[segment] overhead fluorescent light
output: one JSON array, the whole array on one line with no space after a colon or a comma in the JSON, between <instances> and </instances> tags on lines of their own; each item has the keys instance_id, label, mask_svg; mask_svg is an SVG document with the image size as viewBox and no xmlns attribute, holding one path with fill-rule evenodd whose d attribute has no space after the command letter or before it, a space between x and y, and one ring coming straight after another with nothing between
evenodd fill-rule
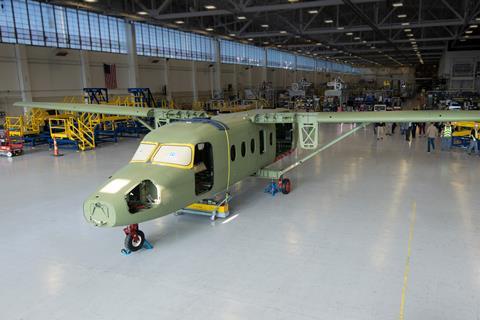
<instances>
[{"instance_id":1,"label":"overhead fluorescent light","mask_svg":"<svg viewBox=\"0 0 480 320\"><path fill-rule=\"evenodd\" d=\"M351 32L347 32L346 35L351 36L354 34Z\"/></svg>"},{"instance_id":2,"label":"overhead fluorescent light","mask_svg":"<svg viewBox=\"0 0 480 320\"><path fill-rule=\"evenodd\" d=\"M288 33L286 32L288 31L282 30L278 33L284 34Z\"/></svg>"},{"instance_id":3,"label":"overhead fluorescent light","mask_svg":"<svg viewBox=\"0 0 480 320\"><path fill-rule=\"evenodd\" d=\"M288 2L293 3L300 1L298 0L288 0Z\"/></svg>"},{"instance_id":4,"label":"overhead fluorescent light","mask_svg":"<svg viewBox=\"0 0 480 320\"><path fill-rule=\"evenodd\" d=\"M311 14L316 14L320 11L316 10L309 10L308 13Z\"/></svg>"},{"instance_id":5,"label":"overhead fluorescent light","mask_svg":"<svg viewBox=\"0 0 480 320\"><path fill-rule=\"evenodd\" d=\"M253 38L248 38L248 41L253 41Z\"/></svg>"},{"instance_id":6,"label":"overhead fluorescent light","mask_svg":"<svg viewBox=\"0 0 480 320\"><path fill-rule=\"evenodd\" d=\"M331 23L335 22L331 19L327 19L323 21L326 23Z\"/></svg>"},{"instance_id":7,"label":"overhead fluorescent light","mask_svg":"<svg viewBox=\"0 0 480 320\"><path fill-rule=\"evenodd\" d=\"M176 19L175 24L180 24L178 25L184 24L184 21L182 20L177 20Z\"/></svg>"},{"instance_id":8,"label":"overhead fluorescent light","mask_svg":"<svg viewBox=\"0 0 480 320\"><path fill-rule=\"evenodd\" d=\"M90 3L94 3L98 1L96 0L84 0L84 2Z\"/></svg>"},{"instance_id":9,"label":"overhead fluorescent light","mask_svg":"<svg viewBox=\"0 0 480 320\"><path fill-rule=\"evenodd\" d=\"M460 39L461 42L465 42L467 40L465 39Z\"/></svg>"},{"instance_id":10,"label":"overhead fluorescent light","mask_svg":"<svg viewBox=\"0 0 480 320\"><path fill-rule=\"evenodd\" d=\"M268 41L264 41L263 43L264 45L268 45L270 43Z\"/></svg>"},{"instance_id":11,"label":"overhead fluorescent light","mask_svg":"<svg viewBox=\"0 0 480 320\"><path fill-rule=\"evenodd\" d=\"M267 24L262 24L261 27L263 28L267 28L270 26Z\"/></svg>"},{"instance_id":12,"label":"overhead fluorescent light","mask_svg":"<svg viewBox=\"0 0 480 320\"><path fill-rule=\"evenodd\" d=\"M415 35L411 33L410 33L406 35L409 37L413 37Z\"/></svg>"},{"instance_id":13,"label":"overhead fluorescent light","mask_svg":"<svg viewBox=\"0 0 480 320\"><path fill-rule=\"evenodd\" d=\"M474 20L476 21L480 21L480 17L478 17Z\"/></svg>"},{"instance_id":14,"label":"overhead fluorescent light","mask_svg":"<svg viewBox=\"0 0 480 320\"><path fill-rule=\"evenodd\" d=\"M404 28L404 32L410 32L413 30L409 28L406 28L405 30Z\"/></svg>"},{"instance_id":15,"label":"overhead fluorescent light","mask_svg":"<svg viewBox=\"0 0 480 320\"><path fill-rule=\"evenodd\" d=\"M397 17L400 18L405 18L408 16L405 14L398 14Z\"/></svg>"},{"instance_id":16,"label":"overhead fluorescent light","mask_svg":"<svg viewBox=\"0 0 480 320\"><path fill-rule=\"evenodd\" d=\"M403 26L407 26L411 24L408 22L404 22L400 24Z\"/></svg>"},{"instance_id":17,"label":"overhead fluorescent light","mask_svg":"<svg viewBox=\"0 0 480 320\"><path fill-rule=\"evenodd\" d=\"M345 28L342 26L338 27L337 26L337 30L342 30Z\"/></svg>"},{"instance_id":18,"label":"overhead fluorescent light","mask_svg":"<svg viewBox=\"0 0 480 320\"><path fill-rule=\"evenodd\" d=\"M323 44L321 42L317 42L316 45L319 46Z\"/></svg>"},{"instance_id":19,"label":"overhead fluorescent light","mask_svg":"<svg viewBox=\"0 0 480 320\"><path fill-rule=\"evenodd\" d=\"M145 11L138 11L137 14L140 15L147 15L149 14Z\"/></svg>"},{"instance_id":20,"label":"overhead fluorescent light","mask_svg":"<svg viewBox=\"0 0 480 320\"><path fill-rule=\"evenodd\" d=\"M370 49L375 49L376 47L375 46L371 46Z\"/></svg>"},{"instance_id":21,"label":"overhead fluorescent light","mask_svg":"<svg viewBox=\"0 0 480 320\"><path fill-rule=\"evenodd\" d=\"M245 20L248 18L245 16L238 16L237 19L240 20Z\"/></svg>"},{"instance_id":22,"label":"overhead fluorescent light","mask_svg":"<svg viewBox=\"0 0 480 320\"><path fill-rule=\"evenodd\" d=\"M478 25L474 24L475 25L471 25L468 27L473 29L474 28L478 28Z\"/></svg>"},{"instance_id":23,"label":"overhead fluorescent light","mask_svg":"<svg viewBox=\"0 0 480 320\"><path fill-rule=\"evenodd\" d=\"M205 30L210 32L211 31L215 30L214 29L210 27L208 28L205 29Z\"/></svg>"},{"instance_id":24,"label":"overhead fluorescent light","mask_svg":"<svg viewBox=\"0 0 480 320\"><path fill-rule=\"evenodd\" d=\"M230 33L229 35L230 37L234 37L237 35L234 33Z\"/></svg>"},{"instance_id":25,"label":"overhead fluorescent light","mask_svg":"<svg viewBox=\"0 0 480 320\"><path fill-rule=\"evenodd\" d=\"M363 40L362 43L367 43L367 41Z\"/></svg>"},{"instance_id":26,"label":"overhead fluorescent light","mask_svg":"<svg viewBox=\"0 0 480 320\"><path fill-rule=\"evenodd\" d=\"M403 5L403 3L401 2L396 2L392 3L392 6L395 7L402 7Z\"/></svg>"},{"instance_id":27,"label":"overhead fluorescent light","mask_svg":"<svg viewBox=\"0 0 480 320\"><path fill-rule=\"evenodd\" d=\"M361 38L357 36L358 37L354 37L354 40L360 40Z\"/></svg>"},{"instance_id":28,"label":"overhead fluorescent light","mask_svg":"<svg viewBox=\"0 0 480 320\"><path fill-rule=\"evenodd\" d=\"M468 30L464 32L467 34L470 34L474 32L472 30Z\"/></svg>"},{"instance_id":29,"label":"overhead fluorescent light","mask_svg":"<svg viewBox=\"0 0 480 320\"><path fill-rule=\"evenodd\" d=\"M216 6L214 5L205 5L204 8L208 10L212 10L216 9Z\"/></svg>"}]
</instances>

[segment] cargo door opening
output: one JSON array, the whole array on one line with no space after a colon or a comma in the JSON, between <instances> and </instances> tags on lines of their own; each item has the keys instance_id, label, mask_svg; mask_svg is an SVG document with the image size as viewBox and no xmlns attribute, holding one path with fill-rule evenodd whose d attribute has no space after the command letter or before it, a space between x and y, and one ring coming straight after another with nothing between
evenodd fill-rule
<instances>
[{"instance_id":1,"label":"cargo door opening","mask_svg":"<svg viewBox=\"0 0 480 320\"><path fill-rule=\"evenodd\" d=\"M276 156L280 155L292 149L293 145L293 125L290 123L287 123L283 124L276 124Z\"/></svg>"}]
</instances>

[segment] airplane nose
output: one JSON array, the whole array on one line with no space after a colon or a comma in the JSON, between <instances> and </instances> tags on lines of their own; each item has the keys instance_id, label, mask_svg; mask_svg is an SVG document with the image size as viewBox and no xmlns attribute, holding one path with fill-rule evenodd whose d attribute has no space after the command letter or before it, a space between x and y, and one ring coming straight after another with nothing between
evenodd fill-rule
<instances>
[{"instance_id":1,"label":"airplane nose","mask_svg":"<svg viewBox=\"0 0 480 320\"><path fill-rule=\"evenodd\" d=\"M94 201L87 201L84 205L84 215L86 220L91 223L97 226L113 225L113 222L115 218L115 211L113 207L109 204L103 201L98 201L92 200Z\"/></svg>"}]
</instances>

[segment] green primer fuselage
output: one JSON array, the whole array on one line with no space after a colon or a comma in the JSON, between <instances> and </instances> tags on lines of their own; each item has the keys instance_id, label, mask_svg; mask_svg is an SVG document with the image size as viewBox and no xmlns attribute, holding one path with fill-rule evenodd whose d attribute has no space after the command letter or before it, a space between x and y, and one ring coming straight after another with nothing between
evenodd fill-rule
<instances>
[{"instance_id":1,"label":"green primer fuselage","mask_svg":"<svg viewBox=\"0 0 480 320\"><path fill-rule=\"evenodd\" d=\"M213 162L213 185L210 191L197 195L195 191L195 173L193 168L187 169L154 164L149 161L145 163L130 163L114 174L100 190L111 181L115 179L122 179L130 181L116 193L103 193L98 191L91 195L84 203L84 217L90 222L100 226L122 226L151 220L174 212L200 200L213 197L217 193L224 191L230 186L256 172L274 161L276 154L275 124L256 124L243 114L229 114L213 117L228 129L224 130L209 123L185 122L175 122L161 127L147 134L143 141L161 144L182 144L194 145L208 143L212 146ZM127 194L143 180L151 180L160 192L160 203L154 204L151 208L130 214L125 198ZM263 135L264 149L262 154L260 148L260 134ZM234 147L235 160L231 160Z\"/></svg>"}]
</instances>

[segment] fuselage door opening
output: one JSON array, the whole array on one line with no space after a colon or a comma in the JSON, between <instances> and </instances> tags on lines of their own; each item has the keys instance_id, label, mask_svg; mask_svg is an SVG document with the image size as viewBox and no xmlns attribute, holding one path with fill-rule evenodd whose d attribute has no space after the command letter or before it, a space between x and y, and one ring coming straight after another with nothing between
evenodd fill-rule
<instances>
[{"instance_id":1,"label":"fuselage door opening","mask_svg":"<svg viewBox=\"0 0 480 320\"><path fill-rule=\"evenodd\" d=\"M194 163L193 168L195 175L195 193L197 196L205 193L209 191L213 188L214 180L214 170L213 155L212 144L208 143L199 143L195 146L194 159Z\"/></svg>"}]
</instances>

